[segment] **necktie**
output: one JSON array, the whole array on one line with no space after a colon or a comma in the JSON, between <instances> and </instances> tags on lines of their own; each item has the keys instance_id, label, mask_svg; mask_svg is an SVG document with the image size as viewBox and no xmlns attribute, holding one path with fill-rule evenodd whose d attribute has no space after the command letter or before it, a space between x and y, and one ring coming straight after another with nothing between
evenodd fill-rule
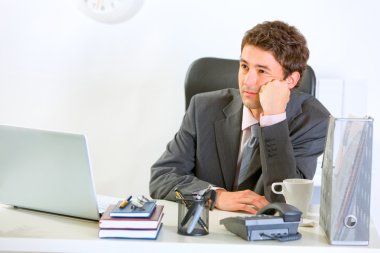
<instances>
[{"instance_id":1,"label":"necktie","mask_svg":"<svg viewBox=\"0 0 380 253\"><path fill-rule=\"evenodd\" d=\"M251 173L249 169L250 165L250 163L254 150L258 144L259 139L258 138L259 124L255 124L251 126L251 135L247 142L245 144L243 149L242 158L239 175L238 181L238 185L239 185L251 176Z\"/></svg>"}]
</instances>

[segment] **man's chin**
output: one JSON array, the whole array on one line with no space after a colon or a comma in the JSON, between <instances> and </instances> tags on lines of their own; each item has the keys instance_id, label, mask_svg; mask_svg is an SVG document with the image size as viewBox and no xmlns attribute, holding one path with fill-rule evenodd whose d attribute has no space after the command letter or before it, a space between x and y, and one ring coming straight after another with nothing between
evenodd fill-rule
<instances>
[{"instance_id":1,"label":"man's chin","mask_svg":"<svg viewBox=\"0 0 380 253\"><path fill-rule=\"evenodd\" d=\"M252 109L259 109L261 107L260 103L258 103L251 101L243 101L243 103L247 108Z\"/></svg>"}]
</instances>

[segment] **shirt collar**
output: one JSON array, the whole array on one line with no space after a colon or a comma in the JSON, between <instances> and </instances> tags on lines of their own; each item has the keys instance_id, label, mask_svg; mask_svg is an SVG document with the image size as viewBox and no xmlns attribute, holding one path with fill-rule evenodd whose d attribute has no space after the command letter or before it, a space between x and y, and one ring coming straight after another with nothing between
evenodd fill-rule
<instances>
[{"instance_id":1,"label":"shirt collar","mask_svg":"<svg viewBox=\"0 0 380 253\"><path fill-rule=\"evenodd\" d=\"M242 123L242 131L248 128L254 124L258 123L257 119L255 119L249 109L245 106L243 106Z\"/></svg>"}]
</instances>

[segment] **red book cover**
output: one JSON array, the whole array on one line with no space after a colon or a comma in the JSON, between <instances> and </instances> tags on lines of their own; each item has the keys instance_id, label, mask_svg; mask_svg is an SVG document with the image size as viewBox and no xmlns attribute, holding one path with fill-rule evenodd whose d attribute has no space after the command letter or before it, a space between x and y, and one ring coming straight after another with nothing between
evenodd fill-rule
<instances>
[{"instance_id":1,"label":"red book cover","mask_svg":"<svg viewBox=\"0 0 380 253\"><path fill-rule=\"evenodd\" d=\"M153 240L157 239L157 237L159 233L162 226L162 222L157 229L100 229L99 232L99 237L102 238L116 238L135 239L149 239Z\"/></svg>"}]
</instances>

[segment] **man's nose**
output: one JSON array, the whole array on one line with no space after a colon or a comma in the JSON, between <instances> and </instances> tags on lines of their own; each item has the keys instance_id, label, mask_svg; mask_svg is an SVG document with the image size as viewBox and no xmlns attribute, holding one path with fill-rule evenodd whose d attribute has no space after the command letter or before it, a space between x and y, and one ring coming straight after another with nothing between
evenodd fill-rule
<instances>
[{"instance_id":1,"label":"man's nose","mask_svg":"<svg viewBox=\"0 0 380 253\"><path fill-rule=\"evenodd\" d=\"M256 86L258 85L258 81L257 74L252 71L251 71L247 73L245 77L244 82L246 86Z\"/></svg>"}]
</instances>

